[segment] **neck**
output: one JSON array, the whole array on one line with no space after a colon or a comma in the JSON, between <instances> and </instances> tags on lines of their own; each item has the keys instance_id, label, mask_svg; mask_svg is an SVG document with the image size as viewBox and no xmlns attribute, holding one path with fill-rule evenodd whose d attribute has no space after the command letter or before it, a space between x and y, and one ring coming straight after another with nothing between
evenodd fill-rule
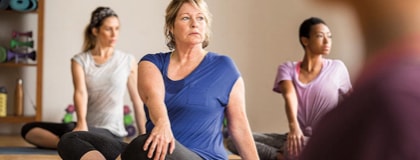
<instances>
[{"instance_id":1,"label":"neck","mask_svg":"<svg viewBox=\"0 0 420 160\"><path fill-rule=\"evenodd\" d=\"M206 54L206 51L200 47L196 47L188 48L177 47L172 53L171 57L175 58L177 61L184 62L193 60L200 59Z\"/></svg>"},{"instance_id":2,"label":"neck","mask_svg":"<svg viewBox=\"0 0 420 160\"><path fill-rule=\"evenodd\" d=\"M110 54L111 56L114 51L114 48L110 47L104 48L95 47L97 48L93 49L91 53L96 56L105 57L109 56Z\"/></svg>"},{"instance_id":3,"label":"neck","mask_svg":"<svg viewBox=\"0 0 420 160\"><path fill-rule=\"evenodd\" d=\"M308 72L311 72L319 70L322 68L322 64L323 60L322 56L317 56L311 57L306 54L307 55L305 55L300 67L301 67L301 70L304 70Z\"/></svg>"}]
</instances>

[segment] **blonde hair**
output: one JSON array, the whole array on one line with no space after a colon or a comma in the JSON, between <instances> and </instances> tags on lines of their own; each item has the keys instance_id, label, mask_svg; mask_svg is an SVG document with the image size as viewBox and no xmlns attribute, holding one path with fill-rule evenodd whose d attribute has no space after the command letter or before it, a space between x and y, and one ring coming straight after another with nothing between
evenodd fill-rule
<instances>
[{"instance_id":1,"label":"blonde hair","mask_svg":"<svg viewBox=\"0 0 420 160\"><path fill-rule=\"evenodd\" d=\"M176 18L179 11L181 7L184 3L189 3L197 7L203 12L207 26L206 29L205 38L202 45L203 48L207 47L209 43L210 34L211 34L210 28L211 24L211 14L209 11L207 4L204 0L172 0L166 9L165 21L164 32L166 38L167 44L166 42L167 47L171 50L175 49L176 41L175 43L174 37L171 31L173 29Z\"/></svg>"}]
</instances>

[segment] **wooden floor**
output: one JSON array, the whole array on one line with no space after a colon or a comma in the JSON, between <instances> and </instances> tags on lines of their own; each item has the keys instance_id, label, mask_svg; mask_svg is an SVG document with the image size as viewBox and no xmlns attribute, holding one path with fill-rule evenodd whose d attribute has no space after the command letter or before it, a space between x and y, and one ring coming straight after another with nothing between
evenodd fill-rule
<instances>
[{"instance_id":1,"label":"wooden floor","mask_svg":"<svg viewBox=\"0 0 420 160\"><path fill-rule=\"evenodd\" d=\"M0 147L18 147L22 146L24 147L33 146L25 141L19 136L21 135L0 135Z\"/></svg>"},{"instance_id":2,"label":"wooden floor","mask_svg":"<svg viewBox=\"0 0 420 160\"><path fill-rule=\"evenodd\" d=\"M34 154L0 154L0 160L61 160L61 158L57 155L45 155L38 154L40 155ZM30 144L23 140L20 136L21 135L0 135L0 147L32 147L34 146ZM238 160L242 159L238 156L234 155L229 155L229 160Z\"/></svg>"},{"instance_id":3,"label":"wooden floor","mask_svg":"<svg viewBox=\"0 0 420 160\"><path fill-rule=\"evenodd\" d=\"M0 154L0 160L61 160L61 159L58 155L32 154ZM0 135L0 147L32 147L34 146L30 144L23 140L20 136L21 135Z\"/></svg>"}]
</instances>

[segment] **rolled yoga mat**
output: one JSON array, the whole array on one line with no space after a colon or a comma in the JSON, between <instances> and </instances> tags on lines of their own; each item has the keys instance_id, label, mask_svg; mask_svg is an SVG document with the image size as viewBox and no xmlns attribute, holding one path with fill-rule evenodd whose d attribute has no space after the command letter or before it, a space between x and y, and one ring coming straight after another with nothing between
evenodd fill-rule
<instances>
[{"instance_id":1,"label":"rolled yoga mat","mask_svg":"<svg viewBox=\"0 0 420 160\"><path fill-rule=\"evenodd\" d=\"M11 0L0 0L0 10L6 10L9 6L9 1Z\"/></svg>"},{"instance_id":2,"label":"rolled yoga mat","mask_svg":"<svg viewBox=\"0 0 420 160\"><path fill-rule=\"evenodd\" d=\"M10 2L9 1L10 8L14 10L23 12L28 11L32 11L36 9L37 7L37 0L9 0Z\"/></svg>"}]
</instances>

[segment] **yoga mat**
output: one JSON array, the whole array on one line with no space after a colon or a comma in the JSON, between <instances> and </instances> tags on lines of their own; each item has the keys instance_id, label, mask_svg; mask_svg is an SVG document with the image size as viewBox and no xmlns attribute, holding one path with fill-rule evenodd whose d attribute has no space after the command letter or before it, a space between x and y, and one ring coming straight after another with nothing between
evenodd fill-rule
<instances>
[{"instance_id":1,"label":"yoga mat","mask_svg":"<svg viewBox=\"0 0 420 160\"><path fill-rule=\"evenodd\" d=\"M9 6L9 1L11 0L0 0L0 10L6 10Z\"/></svg>"},{"instance_id":2,"label":"yoga mat","mask_svg":"<svg viewBox=\"0 0 420 160\"><path fill-rule=\"evenodd\" d=\"M18 11L23 11L21 12L28 11L32 11L36 9L37 7L37 0L10 0L9 4L12 9Z\"/></svg>"},{"instance_id":3,"label":"yoga mat","mask_svg":"<svg viewBox=\"0 0 420 160\"><path fill-rule=\"evenodd\" d=\"M0 147L0 154L46 154L51 155L58 154L57 150L47 149L43 149L32 147Z\"/></svg>"}]
</instances>

